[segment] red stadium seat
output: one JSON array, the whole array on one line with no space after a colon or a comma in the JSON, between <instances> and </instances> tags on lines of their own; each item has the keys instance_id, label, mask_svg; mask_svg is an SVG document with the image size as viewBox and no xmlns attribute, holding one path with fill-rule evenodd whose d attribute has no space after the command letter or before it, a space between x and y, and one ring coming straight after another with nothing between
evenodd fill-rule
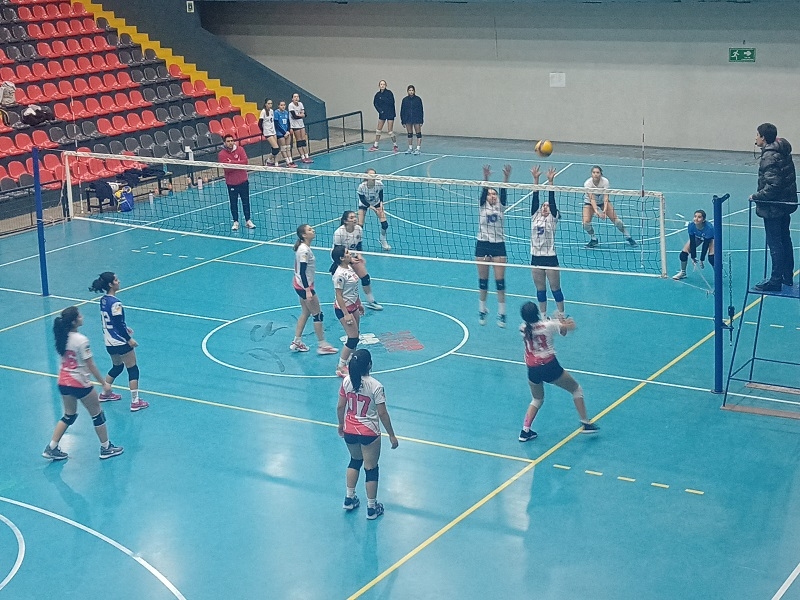
<instances>
[{"instance_id":1,"label":"red stadium seat","mask_svg":"<svg viewBox=\"0 0 800 600\"><path fill-rule=\"evenodd\" d=\"M222 136L224 134L222 126L220 122L216 120L211 120L208 122L209 132Z\"/></svg>"},{"instance_id":2,"label":"red stadium seat","mask_svg":"<svg viewBox=\"0 0 800 600\"><path fill-rule=\"evenodd\" d=\"M84 56L78 56L76 60L77 66L79 71L83 74L96 73L97 71L92 65L92 64L88 57ZM102 91L107 91L106 89Z\"/></svg>"},{"instance_id":3,"label":"red stadium seat","mask_svg":"<svg viewBox=\"0 0 800 600\"><path fill-rule=\"evenodd\" d=\"M237 130L242 127L246 127L247 125L245 118L238 114L233 117L233 123Z\"/></svg>"},{"instance_id":4,"label":"red stadium seat","mask_svg":"<svg viewBox=\"0 0 800 600\"><path fill-rule=\"evenodd\" d=\"M18 82L16 72L13 68L9 67L0 67L0 80L5 81L10 81L16 83Z\"/></svg>"},{"instance_id":5,"label":"red stadium seat","mask_svg":"<svg viewBox=\"0 0 800 600\"><path fill-rule=\"evenodd\" d=\"M57 148L58 144L55 143L50 140L44 130L34 130L32 134L32 139L34 146L47 149Z\"/></svg>"},{"instance_id":6,"label":"red stadium seat","mask_svg":"<svg viewBox=\"0 0 800 600\"><path fill-rule=\"evenodd\" d=\"M109 53L104 56L107 67L109 70L116 69L122 69L127 68L127 65L123 65L119 60L118 55L111 53Z\"/></svg>"},{"instance_id":7,"label":"red stadium seat","mask_svg":"<svg viewBox=\"0 0 800 600\"><path fill-rule=\"evenodd\" d=\"M53 23L49 22L45 22L41 24L40 35L41 39L50 39L54 38L63 37L58 31L56 27ZM34 25L30 25L29 28L36 26Z\"/></svg>"},{"instance_id":8,"label":"red stadium seat","mask_svg":"<svg viewBox=\"0 0 800 600\"><path fill-rule=\"evenodd\" d=\"M220 121L223 130L227 133L234 133L235 127L231 118L227 117L223 117Z\"/></svg>"},{"instance_id":9,"label":"red stadium seat","mask_svg":"<svg viewBox=\"0 0 800 600\"><path fill-rule=\"evenodd\" d=\"M102 56L98 54L94 54L91 58L91 62L93 67L96 72L101 72L109 70L109 68ZM114 88L116 88L116 82L115 80Z\"/></svg>"},{"instance_id":10,"label":"red stadium seat","mask_svg":"<svg viewBox=\"0 0 800 600\"><path fill-rule=\"evenodd\" d=\"M56 84L51 81L49 81L43 84L43 95L51 101L54 100L62 100L66 97L60 93Z\"/></svg>"},{"instance_id":11,"label":"red stadium seat","mask_svg":"<svg viewBox=\"0 0 800 600\"><path fill-rule=\"evenodd\" d=\"M181 85L181 87L183 94L189 97L194 97L195 93L193 85L190 81L184 81Z\"/></svg>"},{"instance_id":12,"label":"red stadium seat","mask_svg":"<svg viewBox=\"0 0 800 600\"><path fill-rule=\"evenodd\" d=\"M95 93L106 93L114 90L116 88L112 87L106 86L103 81L100 77L96 75L89 76L88 82L89 88Z\"/></svg>"},{"instance_id":13,"label":"red stadium seat","mask_svg":"<svg viewBox=\"0 0 800 600\"><path fill-rule=\"evenodd\" d=\"M34 62L31 67L31 71L34 79L34 81L41 81L46 80L51 78L45 64L41 62Z\"/></svg>"},{"instance_id":14,"label":"red stadium seat","mask_svg":"<svg viewBox=\"0 0 800 600\"><path fill-rule=\"evenodd\" d=\"M114 177L115 173L105 168L102 161L97 158L91 158L88 162L88 171L99 178L103 178Z\"/></svg>"},{"instance_id":15,"label":"red stadium seat","mask_svg":"<svg viewBox=\"0 0 800 600\"><path fill-rule=\"evenodd\" d=\"M46 41L41 41L36 44L36 51L38 55L44 58L51 58L55 56L52 51L51 47Z\"/></svg>"},{"instance_id":16,"label":"red stadium seat","mask_svg":"<svg viewBox=\"0 0 800 600\"><path fill-rule=\"evenodd\" d=\"M140 108L145 107L152 106L152 104L144 99L141 92L138 90L131 90L129 94L129 99L131 103L134 107Z\"/></svg>"},{"instance_id":17,"label":"red stadium seat","mask_svg":"<svg viewBox=\"0 0 800 600\"><path fill-rule=\"evenodd\" d=\"M82 37L80 40L80 44L82 51L86 54L92 53L96 51L96 49L91 38L89 37Z\"/></svg>"},{"instance_id":18,"label":"red stadium seat","mask_svg":"<svg viewBox=\"0 0 800 600\"><path fill-rule=\"evenodd\" d=\"M27 27L27 32L29 37L33 39L49 39L56 36L48 35L43 33L41 28L38 24L30 23Z\"/></svg>"},{"instance_id":19,"label":"red stadium seat","mask_svg":"<svg viewBox=\"0 0 800 600\"><path fill-rule=\"evenodd\" d=\"M73 56L73 54L68 50L64 41L62 40L54 40L50 43L52 50L51 50L53 57ZM62 65L63 68L63 62Z\"/></svg>"},{"instance_id":20,"label":"red stadium seat","mask_svg":"<svg viewBox=\"0 0 800 600\"><path fill-rule=\"evenodd\" d=\"M110 51L116 49L109 44L105 36L101 35L95 35L93 38L93 43L97 51Z\"/></svg>"},{"instance_id":21,"label":"red stadium seat","mask_svg":"<svg viewBox=\"0 0 800 600\"><path fill-rule=\"evenodd\" d=\"M103 84L108 90L113 91L118 90L119 86L117 80L113 74L114 73L107 73L103 75Z\"/></svg>"},{"instance_id":22,"label":"red stadium seat","mask_svg":"<svg viewBox=\"0 0 800 600\"><path fill-rule=\"evenodd\" d=\"M118 88L135 88L140 85L132 80L130 74L126 71L120 71L117 75L118 84L117 85Z\"/></svg>"},{"instance_id":23,"label":"red stadium seat","mask_svg":"<svg viewBox=\"0 0 800 600\"><path fill-rule=\"evenodd\" d=\"M257 124L258 119L257 119L256 115L252 113L248 113L245 117L246 121L249 125L253 124Z\"/></svg>"},{"instance_id":24,"label":"red stadium seat","mask_svg":"<svg viewBox=\"0 0 800 600\"><path fill-rule=\"evenodd\" d=\"M208 107L206 102L202 100L197 100L194 105L196 111L200 116L205 117L212 116L212 114Z\"/></svg>"},{"instance_id":25,"label":"red stadium seat","mask_svg":"<svg viewBox=\"0 0 800 600\"><path fill-rule=\"evenodd\" d=\"M120 109L127 110L135 109L135 105L131 103L127 96L121 92L117 92L114 96L114 102Z\"/></svg>"},{"instance_id":26,"label":"red stadium seat","mask_svg":"<svg viewBox=\"0 0 800 600\"><path fill-rule=\"evenodd\" d=\"M130 112L132 113L128 113L127 118L128 127L134 131L140 131L148 129L148 128L143 122L139 115L134 112Z\"/></svg>"},{"instance_id":27,"label":"red stadium seat","mask_svg":"<svg viewBox=\"0 0 800 600\"><path fill-rule=\"evenodd\" d=\"M231 100L226 96L221 96L219 99L220 108L222 112L229 113L238 113L239 109L233 106Z\"/></svg>"},{"instance_id":28,"label":"red stadium seat","mask_svg":"<svg viewBox=\"0 0 800 600\"><path fill-rule=\"evenodd\" d=\"M0 136L0 158L22 154L22 152L17 149L13 142L12 137L3 135L5 136ZM0 179L2 179L1 175Z\"/></svg>"},{"instance_id":29,"label":"red stadium seat","mask_svg":"<svg viewBox=\"0 0 800 600\"><path fill-rule=\"evenodd\" d=\"M56 4L51 2L46 6L47 20L56 20L62 18L60 12L59 6Z\"/></svg>"},{"instance_id":30,"label":"red stadium seat","mask_svg":"<svg viewBox=\"0 0 800 600\"><path fill-rule=\"evenodd\" d=\"M61 65L58 61L52 60L47 62L47 70L51 79L57 79L59 80L65 77L66 75Z\"/></svg>"},{"instance_id":31,"label":"red stadium seat","mask_svg":"<svg viewBox=\"0 0 800 600\"><path fill-rule=\"evenodd\" d=\"M72 16L83 16L88 14L84 6L81 2L73 2L71 12Z\"/></svg>"},{"instance_id":32,"label":"red stadium seat","mask_svg":"<svg viewBox=\"0 0 800 600\"><path fill-rule=\"evenodd\" d=\"M77 56L85 53L85 51L77 39L69 39L65 42L61 42L66 45L66 52L71 56Z\"/></svg>"},{"instance_id":33,"label":"red stadium seat","mask_svg":"<svg viewBox=\"0 0 800 600\"><path fill-rule=\"evenodd\" d=\"M21 162L17 161L13 161L8 164L8 171L9 177L18 182L20 176L27 173L27 169L25 167Z\"/></svg>"},{"instance_id":34,"label":"red stadium seat","mask_svg":"<svg viewBox=\"0 0 800 600\"><path fill-rule=\"evenodd\" d=\"M100 112L96 113L105 115L117 112L119 112L120 108L116 103L113 98L109 95L104 95L100 97ZM88 107L90 99L87 99L87 107Z\"/></svg>"},{"instance_id":35,"label":"red stadium seat","mask_svg":"<svg viewBox=\"0 0 800 600\"><path fill-rule=\"evenodd\" d=\"M73 84L76 95L83 96L88 95L93 93L86 80L81 78L76 78L73 82Z\"/></svg>"},{"instance_id":36,"label":"red stadium seat","mask_svg":"<svg viewBox=\"0 0 800 600\"><path fill-rule=\"evenodd\" d=\"M144 110L141 116L143 123L146 128L156 128L161 127L166 124L157 120L153 111L149 110Z\"/></svg>"},{"instance_id":37,"label":"red stadium seat","mask_svg":"<svg viewBox=\"0 0 800 600\"><path fill-rule=\"evenodd\" d=\"M92 31L86 31L83 22L79 19L71 19L68 24L68 28L72 33L72 35L84 35L92 33Z\"/></svg>"},{"instance_id":38,"label":"red stadium seat","mask_svg":"<svg viewBox=\"0 0 800 600\"><path fill-rule=\"evenodd\" d=\"M111 122L106 118L99 118L97 121L97 130L102 134L111 137L118 136L121 132L113 127Z\"/></svg>"},{"instance_id":39,"label":"red stadium seat","mask_svg":"<svg viewBox=\"0 0 800 600\"><path fill-rule=\"evenodd\" d=\"M61 166L61 163L57 155L53 154L46 154L43 158L43 163L45 168L51 171L55 172L57 166Z\"/></svg>"},{"instance_id":40,"label":"red stadium seat","mask_svg":"<svg viewBox=\"0 0 800 600\"><path fill-rule=\"evenodd\" d=\"M115 129L123 133L130 133L137 130L132 127L126 122L125 118L120 115L116 115L112 117L112 124Z\"/></svg>"},{"instance_id":41,"label":"red stadium seat","mask_svg":"<svg viewBox=\"0 0 800 600\"><path fill-rule=\"evenodd\" d=\"M80 31L73 32L68 22L66 21L56 21L56 37L60 37L65 38L72 36L78 35L82 35L84 33ZM50 30L47 26L52 23L46 22L42 24L42 32L45 33Z\"/></svg>"},{"instance_id":42,"label":"red stadium seat","mask_svg":"<svg viewBox=\"0 0 800 600\"><path fill-rule=\"evenodd\" d=\"M25 94L30 102L40 103L44 103L48 101L48 97L44 96L39 86L37 85L29 85L27 89L25 90ZM21 89L17 88L19 90Z\"/></svg>"},{"instance_id":43,"label":"red stadium seat","mask_svg":"<svg viewBox=\"0 0 800 600\"><path fill-rule=\"evenodd\" d=\"M33 74L30 68L27 65L21 64L16 66L16 77L18 83L26 83L38 81L38 79Z\"/></svg>"},{"instance_id":44,"label":"red stadium seat","mask_svg":"<svg viewBox=\"0 0 800 600\"><path fill-rule=\"evenodd\" d=\"M14 64L15 61L8 58L2 48L0 48L0 65L5 65Z\"/></svg>"},{"instance_id":45,"label":"red stadium seat","mask_svg":"<svg viewBox=\"0 0 800 600\"><path fill-rule=\"evenodd\" d=\"M188 80L189 76L183 73L178 65L170 64L169 67L169 73L173 78L183 80Z\"/></svg>"},{"instance_id":46,"label":"red stadium seat","mask_svg":"<svg viewBox=\"0 0 800 600\"><path fill-rule=\"evenodd\" d=\"M211 97L207 99L207 103L208 111L210 115L219 115L224 113L225 111L221 110L219 103L216 98Z\"/></svg>"},{"instance_id":47,"label":"red stadium seat","mask_svg":"<svg viewBox=\"0 0 800 600\"><path fill-rule=\"evenodd\" d=\"M31 22L37 20L30 9L24 6L20 6L17 10L17 14L19 19L24 22Z\"/></svg>"},{"instance_id":48,"label":"red stadium seat","mask_svg":"<svg viewBox=\"0 0 800 600\"><path fill-rule=\"evenodd\" d=\"M83 26L85 34L93 34L103 32L103 30L97 27L96 23L93 18L83 18Z\"/></svg>"}]
</instances>

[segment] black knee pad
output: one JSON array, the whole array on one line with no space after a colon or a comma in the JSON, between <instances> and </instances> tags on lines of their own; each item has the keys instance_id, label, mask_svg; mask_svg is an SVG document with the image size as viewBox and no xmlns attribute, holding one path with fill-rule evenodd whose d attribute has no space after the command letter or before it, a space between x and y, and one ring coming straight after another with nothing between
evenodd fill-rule
<instances>
[{"instance_id":1,"label":"black knee pad","mask_svg":"<svg viewBox=\"0 0 800 600\"><path fill-rule=\"evenodd\" d=\"M377 482L379 478L379 468L377 464L373 469L365 469L366 482L374 481Z\"/></svg>"},{"instance_id":2,"label":"black knee pad","mask_svg":"<svg viewBox=\"0 0 800 600\"><path fill-rule=\"evenodd\" d=\"M345 346L350 349L353 350L357 347L359 340L358 336L353 338L349 337L348 336Z\"/></svg>"},{"instance_id":3,"label":"black knee pad","mask_svg":"<svg viewBox=\"0 0 800 600\"><path fill-rule=\"evenodd\" d=\"M357 470L358 471L360 470L363 463L363 459L357 459L351 458L349 464L348 463L348 468Z\"/></svg>"},{"instance_id":4,"label":"black knee pad","mask_svg":"<svg viewBox=\"0 0 800 600\"><path fill-rule=\"evenodd\" d=\"M413 138L413 133L408 133L407 136L409 140L412 140Z\"/></svg>"},{"instance_id":5,"label":"black knee pad","mask_svg":"<svg viewBox=\"0 0 800 600\"><path fill-rule=\"evenodd\" d=\"M120 363L120 364L112 366L112 367L108 372L108 376L112 378L113 379L117 377L123 370L124 368L124 364Z\"/></svg>"},{"instance_id":6,"label":"black knee pad","mask_svg":"<svg viewBox=\"0 0 800 600\"><path fill-rule=\"evenodd\" d=\"M417 132L419 133L416 133L416 137L419 141L422 137L422 136L421 132Z\"/></svg>"},{"instance_id":7,"label":"black knee pad","mask_svg":"<svg viewBox=\"0 0 800 600\"><path fill-rule=\"evenodd\" d=\"M305 147L307 144L306 140L301 140L297 141L296 145L298 149L301 148Z\"/></svg>"},{"instance_id":8,"label":"black knee pad","mask_svg":"<svg viewBox=\"0 0 800 600\"><path fill-rule=\"evenodd\" d=\"M505 280L503 279L497 279L496 282L496 287L497 291L504 291L505 289Z\"/></svg>"},{"instance_id":9,"label":"black knee pad","mask_svg":"<svg viewBox=\"0 0 800 600\"><path fill-rule=\"evenodd\" d=\"M139 369L137 365L135 365L127 369L128 373L128 377L129 381L138 381L140 373L139 374Z\"/></svg>"},{"instance_id":10,"label":"black knee pad","mask_svg":"<svg viewBox=\"0 0 800 600\"><path fill-rule=\"evenodd\" d=\"M388 221L382 221L381 223L381 227L384 231L388 229L389 226Z\"/></svg>"},{"instance_id":11,"label":"black knee pad","mask_svg":"<svg viewBox=\"0 0 800 600\"><path fill-rule=\"evenodd\" d=\"M101 410L98 414L92 417L93 424L96 428L102 425L106 422L106 418L104 413L105 412Z\"/></svg>"},{"instance_id":12,"label":"black knee pad","mask_svg":"<svg viewBox=\"0 0 800 600\"><path fill-rule=\"evenodd\" d=\"M76 420L78 415L74 414L70 415L64 414L60 420L63 422L68 426L72 425Z\"/></svg>"},{"instance_id":13,"label":"black knee pad","mask_svg":"<svg viewBox=\"0 0 800 600\"><path fill-rule=\"evenodd\" d=\"M280 152L280 148L272 148L271 150L272 156L277 156Z\"/></svg>"},{"instance_id":14,"label":"black knee pad","mask_svg":"<svg viewBox=\"0 0 800 600\"><path fill-rule=\"evenodd\" d=\"M314 322L323 322L324 318L324 316L322 312L319 313L315 315L312 315L312 318Z\"/></svg>"},{"instance_id":15,"label":"black knee pad","mask_svg":"<svg viewBox=\"0 0 800 600\"><path fill-rule=\"evenodd\" d=\"M369 274L366 274L365 276L361 278L361 283L363 287L368 287L371 283L371 279Z\"/></svg>"},{"instance_id":16,"label":"black knee pad","mask_svg":"<svg viewBox=\"0 0 800 600\"><path fill-rule=\"evenodd\" d=\"M563 302L564 300L564 296L562 290L559 288L560 289L552 290L553 297L556 302Z\"/></svg>"},{"instance_id":17,"label":"black knee pad","mask_svg":"<svg viewBox=\"0 0 800 600\"><path fill-rule=\"evenodd\" d=\"M482 290L488 290L489 285L488 284L488 279L480 279L479 277L479 289Z\"/></svg>"},{"instance_id":18,"label":"black knee pad","mask_svg":"<svg viewBox=\"0 0 800 600\"><path fill-rule=\"evenodd\" d=\"M687 262L689 256L687 252L684 252L682 251L679 256L680 261L683 262Z\"/></svg>"}]
</instances>

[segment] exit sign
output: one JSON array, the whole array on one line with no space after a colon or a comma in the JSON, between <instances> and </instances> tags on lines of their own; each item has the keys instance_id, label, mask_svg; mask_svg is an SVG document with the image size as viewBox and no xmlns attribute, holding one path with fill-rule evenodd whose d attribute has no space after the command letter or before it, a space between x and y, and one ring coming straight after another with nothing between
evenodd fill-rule
<instances>
[{"instance_id":1,"label":"exit sign","mask_svg":"<svg viewBox=\"0 0 800 600\"><path fill-rule=\"evenodd\" d=\"M755 62L756 58L756 48L729 48L729 62Z\"/></svg>"}]
</instances>

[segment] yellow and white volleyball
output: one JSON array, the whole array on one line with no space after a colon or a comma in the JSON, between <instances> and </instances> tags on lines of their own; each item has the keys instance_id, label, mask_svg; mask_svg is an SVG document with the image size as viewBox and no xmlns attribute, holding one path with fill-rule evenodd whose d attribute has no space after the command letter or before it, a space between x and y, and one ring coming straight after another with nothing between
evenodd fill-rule
<instances>
[{"instance_id":1,"label":"yellow and white volleyball","mask_svg":"<svg viewBox=\"0 0 800 600\"><path fill-rule=\"evenodd\" d=\"M534 150L538 155L543 157L547 157L551 155L553 151L553 143L549 140L541 140L536 143Z\"/></svg>"}]
</instances>

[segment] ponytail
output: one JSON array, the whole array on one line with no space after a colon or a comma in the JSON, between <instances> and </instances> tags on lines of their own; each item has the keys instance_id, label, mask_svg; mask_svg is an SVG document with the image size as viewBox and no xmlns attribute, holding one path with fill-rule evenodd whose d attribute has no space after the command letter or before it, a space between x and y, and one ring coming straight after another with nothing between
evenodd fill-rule
<instances>
[{"instance_id":1,"label":"ponytail","mask_svg":"<svg viewBox=\"0 0 800 600\"><path fill-rule=\"evenodd\" d=\"M296 232L297 238L298 238L295 242L293 248L295 252L299 248L300 244L304 243L304 235L305 231L309 224L302 224L297 227Z\"/></svg>"},{"instance_id":2,"label":"ponytail","mask_svg":"<svg viewBox=\"0 0 800 600\"><path fill-rule=\"evenodd\" d=\"M330 274L334 274L337 268L340 266L342 258L345 254L346 250L345 246L341 245L337 245L333 247L331 253L331 257L333 262L329 270Z\"/></svg>"},{"instance_id":3,"label":"ponytail","mask_svg":"<svg viewBox=\"0 0 800 600\"><path fill-rule=\"evenodd\" d=\"M541 320L540 312L538 307L534 302L528 301L521 307L520 312L522 318L525 323L524 334L525 339L529 341L533 339L533 325Z\"/></svg>"},{"instance_id":4,"label":"ponytail","mask_svg":"<svg viewBox=\"0 0 800 600\"><path fill-rule=\"evenodd\" d=\"M354 352L351 357L348 365L349 375L353 388L354 392L358 392L362 384L362 378L368 374L372 365L370 352L365 349L359 349Z\"/></svg>"},{"instance_id":5,"label":"ponytail","mask_svg":"<svg viewBox=\"0 0 800 600\"><path fill-rule=\"evenodd\" d=\"M101 291L107 293L116 276L113 272L102 272L99 276L92 284L89 288L89 291L95 292L99 292Z\"/></svg>"},{"instance_id":6,"label":"ponytail","mask_svg":"<svg viewBox=\"0 0 800 600\"><path fill-rule=\"evenodd\" d=\"M66 347L69 334L73 327L79 315L78 307L72 306L63 310L60 316L54 320L53 329L56 349L59 355L63 356L66 351Z\"/></svg>"}]
</instances>

